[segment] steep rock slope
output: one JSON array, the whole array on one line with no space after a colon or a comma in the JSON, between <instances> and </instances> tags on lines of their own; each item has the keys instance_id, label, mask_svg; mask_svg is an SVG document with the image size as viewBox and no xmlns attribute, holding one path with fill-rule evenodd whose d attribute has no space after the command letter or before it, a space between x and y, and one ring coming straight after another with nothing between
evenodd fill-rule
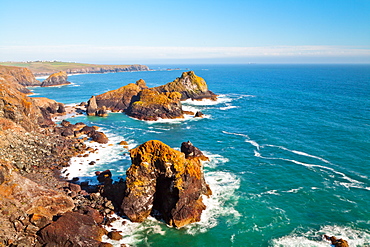
<instances>
[{"instance_id":1,"label":"steep rock slope","mask_svg":"<svg viewBox=\"0 0 370 247\"><path fill-rule=\"evenodd\" d=\"M192 155L185 158L186 154L171 148L160 141L153 140L145 143L130 151L131 155L132 163L131 167L127 170L126 191L126 195L123 200L122 207L123 212L134 222L142 222L154 211L158 211L165 222L171 226L180 227L200 220L201 213L206 208L202 201L202 195L210 195L211 192L204 179L201 160L208 159L201 153L197 156Z\"/></svg>"}]
</instances>

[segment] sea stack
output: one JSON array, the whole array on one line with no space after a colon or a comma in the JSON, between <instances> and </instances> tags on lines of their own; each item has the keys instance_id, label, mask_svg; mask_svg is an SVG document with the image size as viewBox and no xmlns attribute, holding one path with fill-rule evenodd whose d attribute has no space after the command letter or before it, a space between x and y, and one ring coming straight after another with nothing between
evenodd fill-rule
<instances>
[{"instance_id":1,"label":"sea stack","mask_svg":"<svg viewBox=\"0 0 370 247\"><path fill-rule=\"evenodd\" d=\"M61 71L56 73L55 73L51 75L45 80L42 82L41 87L45 87L58 86L71 84L72 83L67 81L68 77L67 73L63 71Z\"/></svg>"},{"instance_id":2,"label":"sea stack","mask_svg":"<svg viewBox=\"0 0 370 247\"><path fill-rule=\"evenodd\" d=\"M203 195L211 195L211 191L204 179L201 161L209 159L199 152L195 155L189 155L186 159L186 154L171 148L165 144L157 140L153 140L145 143L130 151L132 161L132 165L127 171L126 189L125 194L121 208L128 218L134 222L142 222L154 211L159 212L163 220L169 225L179 228L194 222L200 221L201 213L206 207L201 199ZM190 142L186 145L193 145Z\"/></svg>"}]
</instances>

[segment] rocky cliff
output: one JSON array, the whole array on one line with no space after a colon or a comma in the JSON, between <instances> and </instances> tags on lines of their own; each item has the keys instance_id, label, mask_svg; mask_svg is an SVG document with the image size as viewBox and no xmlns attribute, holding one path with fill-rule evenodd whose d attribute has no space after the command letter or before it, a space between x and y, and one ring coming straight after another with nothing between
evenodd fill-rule
<instances>
[{"instance_id":1,"label":"rocky cliff","mask_svg":"<svg viewBox=\"0 0 370 247\"><path fill-rule=\"evenodd\" d=\"M59 71L61 72L54 73L51 75L46 79L42 82L41 87L45 87L58 86L71 84L71 82L68 82L68 76L66 72L63 71Z\"/></svg>"},{"instance_id":2,"label":"rocky cliff","mask_svg":"<svg viewBox=\"0 0 370 247\"><path fill-rule=\"evenodd\" d=\"M123 211L133 222L142 222L151 214L155 212L159 212L161 217L169 226L181 227L188 224L199 221L201 214L205 207L202 201L202 195L210 195L211 192L204 179L201 161L207 159L201 152L196 154L190 155L173 149L161 142L153 140L145 143L130 151L132 162L131 167L127 170L126 191L122 206Z\"/></svg>"},{"instance_id":3,"label":"rocky cliff","mask_svg":"<svg viewBox=\"0 0 370 247\"><path fill-rule=\"evenodd\" d=\"M196 100L208 99L215 100L217 99L217 95L212 92L208 90L208 87L204 79L196 75L193 71L183 72L182 76L176 79L172 82L166 84L152 89L161 92L177 92L181 93L181 101L189 99Z\"/></svg>"},{"instance_id":4,"label":"rocky cliff","mask_svg":"<svg viewBox=\"0 0 370 247\"><path fill-rule=\"evenodd\" d=\"M32 72L27 68L18 67L12 66L1 66L0 64L0 73L4 74L8 74L14 78L16 82L23 86L39 86L41 85L40 81L36 80L36 79Z\"/></svg>"},{"instance_id":5,"label":"rocky cliff","mask_svg":"<svg viewBox=\"0 0 370 247\"><path fill-rule=\"evenodd\" d=\"M140 71L147 71L150 69L145 65L130 65L122 66L116 65L118 66L110 65L91 65L91 67L81 68L75 68L67 69L66 72L68 74L73 74L94 73L114 73L121 72Z\"/></svg>"}]
</instances>

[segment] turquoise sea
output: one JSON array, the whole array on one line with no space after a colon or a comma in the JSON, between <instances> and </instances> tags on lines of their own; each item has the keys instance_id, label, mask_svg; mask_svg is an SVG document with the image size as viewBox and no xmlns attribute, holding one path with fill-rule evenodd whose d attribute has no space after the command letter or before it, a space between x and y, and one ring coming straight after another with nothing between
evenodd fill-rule
<instances>
[{"instance_id":1,"label":"turquoise sea","mask_svg":"<svg viewBox=\"0 0 370 247\"><path fill-rule=\"evenodd\" d=\"M327 241L322 240L322 234L333 235L348 240L350 246L370 246L370 65L267 65L249 64L245 65L153 65L148 67L156 71L75 75L68 78L74 84L55 88L31 88L37 97L44 96L68 104L78 103L88 100L91 96L115 89L142 78L151 87L171 82L184 71L192 70L206 80L210 90L219 95L218 102L183 102L185 108L205 113L206 118L151 122L146 122L133 119L121 113L112 113L106 118L80 116L68 118L72 122L83 122L101 127L109 135L112 145L99 145L100 151L86 159L74 158L68 171L70 177L78 176L96 183L94 175L95 170L111 169L116 177L124 177L130 161L127 151L117 144L122 140L129 141L130 149L151 139L160 140L174 148L179 148L182 142L189 140L209 157L211 161L204 164L205 176L214 194L205 200L207 207L200 222L178 229L171 228L151 218L141 224L131 223L124 219L116 222L113 227L123 231L124 238L122 242L134 246L329 246ZM91 159L97 162L95 166L86 165ZM181 68L169 71L165 68Z\"/></svg>"}]
</instances>

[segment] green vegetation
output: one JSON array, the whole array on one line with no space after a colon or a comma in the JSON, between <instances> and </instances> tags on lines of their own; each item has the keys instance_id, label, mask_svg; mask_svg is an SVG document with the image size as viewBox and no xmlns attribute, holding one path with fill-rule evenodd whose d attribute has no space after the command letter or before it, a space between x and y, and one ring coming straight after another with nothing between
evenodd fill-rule
<instances>
[{"instance_id":1,"label":"green vegetation","mask_svg":"<svg viewBox=\"0 0 370 247\"><path fill-rule=\"evenodd\" d=\"M43 73L52 73L61 71L65 71L69 69L73 69L96 68L124 68L132 66L130 65L104 65L90 64L70 62L52 61L33 61L29 62L0 62L0 65L9 66L13 66L24 67L30 69L34 74Z\"/></svg>"}]
</instances>

